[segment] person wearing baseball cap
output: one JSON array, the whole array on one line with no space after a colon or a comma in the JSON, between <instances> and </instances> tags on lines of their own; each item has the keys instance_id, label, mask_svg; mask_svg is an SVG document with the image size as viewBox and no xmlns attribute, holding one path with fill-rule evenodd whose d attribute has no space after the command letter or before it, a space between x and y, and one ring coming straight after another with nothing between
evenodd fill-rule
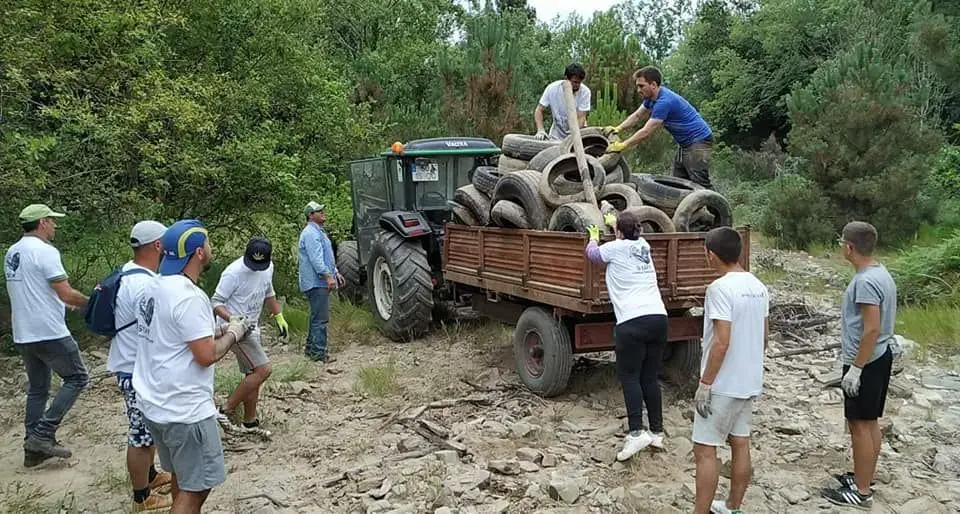
<instances>
[{"instance_id":1,"label":"person wearing baseball cap","mask_svg":"<svg viewBox=\"0 0 960 514\"><path fill-rule=\"evenodd\" d=\"M244 339L249 328L241 321L232 321L224 327L216 327L211 300L197 284L203 271L209 268L213 254L207 230L199 220L180 220L169 227L160 238L162 257L159 267L160 276L147 284L137 310L137 329L143 340L135 356L132 384L138 398L143 421L156 446L161 466L172 473L173 512L199 512L211 489L226 480L226 472L214 401L214 366L234 344Z\"/></svg>"},{"instance_id":2,"label":"person wearing baseball cap","mask_svg":"<svg viewBox=\"0 0 960 514\"><path fill-rule=\"evenodd\" d=\"M89 298L71 286L58 249L52 245L57 226L55 219L65 216L43 204L33 204L24 208L18 216L24 236L9 248L4 257L4 271L8 295L10 299L13 340L22 357L29 383L25 411L24 467L33 467L52 457L71 458L72 452L57 441L56 432L62 421L88 383L89 377L78 347L65 322L65 307L84 308ZM62 378L62 385L48 407L51 371Z\"/></svg>"},{"instance_id":3,"label":"person wearing baseball cap","mask_svg":"<svg viewBox=\"0 0 960 514\"><path fill-rule=\"evenodd\" d=\"M122 277L117 290L114 314L117 331L110 344L107 363L107 369L115 374L118 387L124 398L126 414L128 418L126 463L133 491L133 512L170 508L173 502L168 497L151 492L171 483L171 473L157 470L154 465L154 457L156 450L154 438L144 423L138 399L132 383L134 366L141 339L135 326L137 313L145 288L156 278L162 254L161 239L168 228L157 221L147 220L136 223L130 232L129 243L133 252L133 258L121 267Z\"/></svg>"},{"instance_id":4,"label":"person wearing baseball cap","mask_svg":"<svg viewBox=\"0 0 960 514\"><path fill-rule=\"evenodd\" d=\"M257 414L257 406L260 388L270 375L272 370L262 344L259 322L263 305L266 304L278 326L281 338L287 338L289 327L284 318L272 284L274 269L272 261L272 245L269 239L262 237L254 237L249 240L243 256L238 258L225 268L216 287L212 300L215 314L225 323L238 317L254 327L243 340L232 348L244 378L222 407L218 409L218 420L222 425L231 423L229 416L242 401L244 406L242 426L249 430L260 426Z\"/></svg>"},{"instance_id":5,"label":"person wearing baseball cap","mask_svg":"<svg viewBox=\"0 0 960 514\"><path fill-rule=\"evenodd\" d=\"M326 220L323 204L312 201L304 207L304 213L307 223L300 235L298 246L299 274L299 287L309 301L311 313L305 350L306 355L315 361L332 362L336 359L327 355L327 326L329 319L329 299L330 291L344 284L344 279L337 269L331 242L323 227Z\"/></svg>"}]
</instances>

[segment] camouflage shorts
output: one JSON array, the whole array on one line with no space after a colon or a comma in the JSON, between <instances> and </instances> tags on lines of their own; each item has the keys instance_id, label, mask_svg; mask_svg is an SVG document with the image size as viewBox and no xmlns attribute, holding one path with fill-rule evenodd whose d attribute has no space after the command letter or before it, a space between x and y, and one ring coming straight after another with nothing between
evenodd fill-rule
<instances>
[{"instance_id":1,"label":"camouflage shorts","mask_svg":"<svg viewBox=\"0 0 960 514\"><path fill-rule=\"evenodd\" d=\"M124 374L117 374L118 387L124 396L127 417L129 422L129 427L127 437L129 446L140 448L154 446L153 438L143 421L143 417L136 394L132 385L132 377Z\"/></svg>"}]
</instances>

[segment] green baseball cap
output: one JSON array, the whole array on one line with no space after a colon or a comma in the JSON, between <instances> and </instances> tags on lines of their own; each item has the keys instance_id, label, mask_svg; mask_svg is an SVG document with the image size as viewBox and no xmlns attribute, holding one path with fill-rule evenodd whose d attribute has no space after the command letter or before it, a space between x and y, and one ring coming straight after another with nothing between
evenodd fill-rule
<instances>
[{"instance_id":1,"label":"green baseball cap","mask_svg":"<svg viewBox=\"0 0 960 514\"><path fill-rule=\"evenodd\" d=\"M318 203L314 201L310 201L304 209L304 216L308 216L315 212L323 211L325 207L324 204Z\"/></svg>"},{"instance_id":2,"label":"green baseball cap","mask_svg":"<svg viewBox=\"0 0 960 514\"><path fill-rule=\"evenodd\" d=\"M31 204L24 208L21 212L19 216L21 222L26 223L32 222L49 217L64 217L65 214L53 211L51 208L44 204Z\"/></svg>"}]
</instances>

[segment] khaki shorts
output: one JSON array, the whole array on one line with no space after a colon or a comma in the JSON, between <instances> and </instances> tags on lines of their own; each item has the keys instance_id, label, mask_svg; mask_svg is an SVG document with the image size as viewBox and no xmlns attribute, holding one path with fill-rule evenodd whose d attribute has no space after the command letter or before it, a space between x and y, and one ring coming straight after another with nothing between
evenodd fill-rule
<instances>
[{"instance_id":1,"label":"khaki shorts","mask_svg":"<svg viewBox=\"0 0 960 514\"><path fill-rule=\"evenodd\" d=\"M191 492L206 491L226 481L225 462L218 424L214 415L199 422L190 424L176 423L163 424L152 422L144 417L145 424L155 439L158 457L162 468L175 474L179 489Z\"/></svg>"},{"instance_id":2,"label":"khaki shorts","mask_svg":"<svg viewBox=\"0 0 960 514\"><path fill-rule=\"evenodd\" d=\"M236 357L239 369L245 375L252 373L254 369L266 365L269 360L262 346L260 326L257 326L249 332L247 336L240 342L232 346L231 350Z\"/></svg>"},{"instance_id":3,"label":"khaki shorts","mask_svg":"<svg viewBox=\"0 0 960 514\"><path fill-rule=\"evenodd\" d=\"M694 410L694 425L692 439L694 443L710 446L722 446L727 440L728 436L743 437L750 437L752 410L754 399L749 397L744 399L714 394L711 399L712 414L705 419Z\"/></svg>"}]
</instances>

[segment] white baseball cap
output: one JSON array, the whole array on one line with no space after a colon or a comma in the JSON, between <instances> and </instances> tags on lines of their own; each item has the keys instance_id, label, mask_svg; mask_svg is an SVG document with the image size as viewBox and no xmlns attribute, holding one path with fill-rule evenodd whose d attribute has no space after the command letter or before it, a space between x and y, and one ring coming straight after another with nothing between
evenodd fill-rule
<instances>
[{"instance_id":1,"label":"white baseball cap","mask_svg":"<svg viewBox=\"0 0 960 514\"><path fill-rule=\"evenodd\" d=\"M136 223L133 227L130 234L130 246L134 248L140 247L158 240L164 235L167 227L157 221L149 220Z\"/></svg>"}]
</instances>

